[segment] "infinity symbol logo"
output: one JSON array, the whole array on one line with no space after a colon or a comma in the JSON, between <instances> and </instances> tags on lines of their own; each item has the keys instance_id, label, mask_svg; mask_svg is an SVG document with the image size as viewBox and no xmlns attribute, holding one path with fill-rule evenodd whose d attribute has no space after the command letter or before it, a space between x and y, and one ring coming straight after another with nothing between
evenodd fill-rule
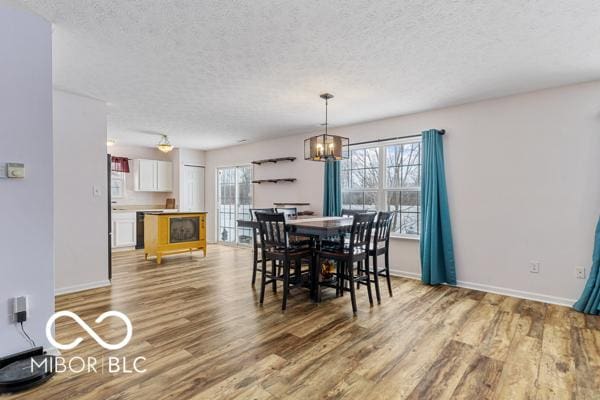
<instances>
[{"instance_id":1,"label":"infinity symbol logo","mask_svg":"<svg viewBox=\"0 0 600 400\"><path fill-rule=\"evenodd\" d=\"M46 336L50 343L57 348L63 350L69 350L74 348L80 344L84 339L78 336L75 340L68 344L62 344L56 341L52 334L52 326L57 319L61 317L69 317L76 321L95 341L107 350L117 350L125 346L131 339L133 330L131 321L126 315L118 311L109 311L102 314L95 320L95 323L100 323L109 317L118 317L124 322L127 328L127 333L124 339L120 342L116 344L107 343L86 323L76 314L70 311L61 311L54 314L48 321L46 325Z\"/></svg>"}]
</instances>

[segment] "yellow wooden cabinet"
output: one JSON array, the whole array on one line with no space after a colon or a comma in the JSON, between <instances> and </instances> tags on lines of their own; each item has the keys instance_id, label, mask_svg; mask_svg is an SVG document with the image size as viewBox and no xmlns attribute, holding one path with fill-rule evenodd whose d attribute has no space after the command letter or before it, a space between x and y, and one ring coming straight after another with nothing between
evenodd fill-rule
<instances>
[{"instance_id":1,"label":"yellow wooden cabinet","mask_svg":"<svg viewBox=\"0 0 600 400\"><path fill-rule=\"evenodd\" d=\"M177 212L173 213L146 213L144 217L144 250L146 259L150 256L155 256L159 265L164 255L181 253L196 250L202 250L206 257L206 212L193 213Z\"/></svg>"}]
</instances>

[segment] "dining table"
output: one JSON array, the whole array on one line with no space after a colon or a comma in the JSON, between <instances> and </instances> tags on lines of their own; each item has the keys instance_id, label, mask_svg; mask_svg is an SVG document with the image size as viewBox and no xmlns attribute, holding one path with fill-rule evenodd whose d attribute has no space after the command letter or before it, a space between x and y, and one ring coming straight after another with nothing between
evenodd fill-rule
<instances>
[{"instance_id":1,"label":"dining table","mask_svg":"<svg viewBox=\"0 0 600 400\"><path fill-rule=\"evenodd\" d=\"M351 231L353 221L353 217L299 217L286 219L286 225L289 232L297 236L303 236L313 239L313 250L316 252L320 250L321 241L327 238L338 237ZM310 266L309 282L310 288L310 296L313 301L320 302L320 289L319 284L320 270L316 262L312 262ZM259 223L255 220L237 220L238 228L244 228L259 229Z\"/></svg>"}]
</instances>

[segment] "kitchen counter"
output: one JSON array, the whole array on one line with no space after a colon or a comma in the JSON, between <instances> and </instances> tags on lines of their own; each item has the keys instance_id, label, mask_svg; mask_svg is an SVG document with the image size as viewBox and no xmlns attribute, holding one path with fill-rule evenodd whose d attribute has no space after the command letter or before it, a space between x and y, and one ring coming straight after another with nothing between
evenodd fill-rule
<instances>
[{"instance_id":1,"label":"kitchen counter","mask_svg":"<svg viewBox=\"0 0 600 400\"><path fill-rule=\"evenodd\" d=\"M176 209L172 209L156 208L148 207L146 208L142 206L141 207L135 208L127 208L113 207L112 210L113 213L125 213L146 212L175 212L179 211Z\"/></svg>"},{"instance_id":2,"label":"kitchen counter","mask_svg":"<svg viewBox=\"0 0 600 400\"><path fill-rule=\"evenodd\" d=\"M145 212L145 214L154 215L179 215L200 214L206 214L209 212L203 211L198 211L180 212L176 210L163 210L165 211L159 210L161 211L154 211Z\"/></svg>"}]
</instances>

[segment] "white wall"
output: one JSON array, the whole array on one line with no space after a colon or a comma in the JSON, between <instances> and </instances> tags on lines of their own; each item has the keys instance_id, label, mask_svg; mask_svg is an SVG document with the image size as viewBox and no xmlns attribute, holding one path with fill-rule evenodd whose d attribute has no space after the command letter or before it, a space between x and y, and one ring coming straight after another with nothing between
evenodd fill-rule
<instances>
[{"instance_id":1,"label":"white wall","mask_svg":"<svg viewBox=\"0 0 600 400\"><path fill-rule=\"evenodd\" d=\"M54 102L54 186L55 288L57 293L61 293L108 285L108 264L107 233L108 229L106 136L107 124L107 108L104 102L77 95L55 90L53 98ZM100 190L100 196L95 196L93 192L94 185Z\"/></svg>"},{"instance_id":2,"label":"white wall","mask_svg":"<svg viewBox=\"0 0 600 400\"><path fill-rule=\"evenodd\" d=\"M25 179L0 179L0 208L3 214L0 232L0 253L2 257L0 264L0 357L29 348L28 344L18 332L9 312L14 296L29 295L30 311L25 328L38 345L49 346L45 336L45 324L54 311L53 230L53 170L52 137L52 77L51 24L41 18L0 3L0 86L0 162L21 162L25 164Z\"/></svg>"},{"instance_id":3,"label":"white wall","mask_svg":"<svg viewBox=\"0 0 600 400\"><path fill-rule=\"evenodd\" d=\"M458 278L460 285L567 304L579 296L585 281L575 279L574 266L590 266L594 228L600 210L600 82L587 83L497 99L333 129L333 133L350 137L351 142L406 135L432 128L445 128L447 133L444 138L447 180L455 245ZM260 178L288 176L298 178L296 184L254 185L255 207L270 206L273 201L309 201L314 210L320 212L322 205L322 163L301 161L285 165L255 167L255 177ZM207 207L212 214L209 223L210 241L215 239L215 170L217 166L243 164L255 159L283 156L302 157L302 141L308 134L299 135L207 152ZM391 268L407 275L418 277L420 272L418 242L398 239L392 242ZM541 261L540 274L528 273L529 260Z\"/></svg>"},{"instance_id":4,"label":"white wall","mask_svg":"<svg viewBox=\"0 0 600 400\"><path fill-rule=\"evenodd\" d=\"M118 205L160 205L164 206L167 198L171 198L175 197L175 186L173 193L168 193L160 192L156 193L152 192L144 192L134 191L133 161L130 161L130 165L131 173L126 174L126 192L124 198L113 198L112 201ZM107 150L112 156L127 157L131 159L145 159L169 161L174 161L174 169L176 164L174 160L175 151L168 153L164 153L155 148L150 147L138 146L115 145L107 148ZM174 180L176 180L176 175L174 170ZM104 140L106 144L106 134Z\"/></svg>"}]
</instances>

